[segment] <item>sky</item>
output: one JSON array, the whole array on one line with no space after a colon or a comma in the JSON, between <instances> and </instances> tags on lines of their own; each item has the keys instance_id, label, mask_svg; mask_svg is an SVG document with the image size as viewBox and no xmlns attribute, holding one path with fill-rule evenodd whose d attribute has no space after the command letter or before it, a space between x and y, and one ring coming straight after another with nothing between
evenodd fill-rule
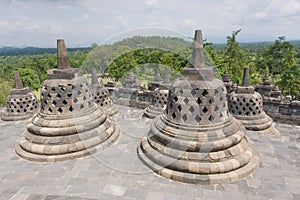
<instances>
[{"instance_id":1,"label":"sky","mask_svg":"<svg viewBox=\"0 0 300 200\"><path fill-rule=\"evenodd\" d=\"M120 39L137 35L152 35L175 36L185 38L192 38L195 29L202 29L204 38L211 42L218 43L226 43L226 37L235 30L242 29L237 38L239 42L273 41L280 36L285 36L287 40L300 40L300 0L184 0L69 0L0 0L0 46L19 46L56 47L56 39L64 39L68 47L81 47L90 46L94 43L101 44L113 42Z\"/></svg>"}]
</instances>

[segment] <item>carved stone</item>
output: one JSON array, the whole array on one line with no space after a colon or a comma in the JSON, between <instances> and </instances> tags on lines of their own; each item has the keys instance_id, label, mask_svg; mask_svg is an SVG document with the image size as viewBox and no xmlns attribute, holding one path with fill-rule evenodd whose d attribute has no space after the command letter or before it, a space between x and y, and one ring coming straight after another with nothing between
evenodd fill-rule
<instances>
[{"instance_id":1,"label":"carved stone","mask_svg":"<svg viewBox=\"0 0 300 200\"><path fill-rule=\"evenodd\" d=\"M153 100L152 105L149 105L144 111L144 115L142 116L147 117L153 119L157 116L161 114L162 114L166 107L169 93L170 81L169 75L169 71L168 67L165 67L164 82L159 84L159 88L155 89L154 92Z\"/></svg>"},{"instance_id":2,"label":"carved stone","mask_svg":"<svg viewBox=\"0 0 300 200\"><path fill-rule=\"evenodd\" d=\"M114 106L111 99L110 94L107 88L104 87L103 84L99 84L97 75L96 70L97 69L93 68L92 73L92 79L91 90L94 100L107 114L107 115L112 116L118 113L117 107Z\"/></svg>"},{"instance_id":3,"label":"carved stone","mask_svg":"<svg viewBox=\"0 0 300 200\"><path fill-rule=\"evenodd\" d=\"M59 65L60 69L49 70L47 73L47 78L44 82L41 88L41 110L32 118L27 126L27 130L19 139L15 149L17 154L23 158L34 161L60 161L89 155L105 148L112 144L118 137L120 133L119 127L94 103L88 83L85 77L79 75L79 69L71 68L66 64L66 50L63 41L58 40L58 52L65 52L58 56L58 64L61 59L63 64Z\"/></svg>"},{"instance_id":4,"label":"carved stone","mask_svg":"<svg viewBox=\"0 0 300 200\"><path fill-rule=\"evenodd\" d=\"M268 116L266 114L263 109L263 102L262 98L260 94L254 91L254 87L249 85L249 69L245 67L243 81L243 85L238 87L235 92L229 94L228 100L229 110L232 115L237 119L241 121L244 126L249 130L257 131L263 134L271 134L280 135L279 131L275 128L273 124L273 120Z\"/></svg>"},{"instance_id":5,"label":"carved stone","mask_svg":"<svg viewBox=\"0 0 300 200\"><path fill-rule=\"evenodd\" d=\"M259 159L254 149L254 145L246 135L245 127L237 120L232 117L228 110L226 98L226 89L222 81L213 77L213 72L212 68L205 65L201 30L196 30L195 37L192 66L185 67L183 71L183 77L175 81L170 88L167 107L164 113L154 119L147 137L143 138L137 151L140 158L146 165L156 173L166 178L184 182L200 184L213 184L226 183L238 180L245 177L254 171L258 164Z\"/></svg>"},{"instance_id":6,"label":"carved stone","mask_svg":"<svg viewBox=\"0 0 300 200\"><path fill-rule=\"evenodd\" d=\"M38 108L38 104L36 96L32 93L30 92L29 88L24 88L19 74L18 71L14 71L14 76L16 88L11 90L9 95L6 99L6 108L4 113L1 117L1 120L6 121L14 121L27 119L33 116L36 112Z\"/></svg>"}]
</instances>

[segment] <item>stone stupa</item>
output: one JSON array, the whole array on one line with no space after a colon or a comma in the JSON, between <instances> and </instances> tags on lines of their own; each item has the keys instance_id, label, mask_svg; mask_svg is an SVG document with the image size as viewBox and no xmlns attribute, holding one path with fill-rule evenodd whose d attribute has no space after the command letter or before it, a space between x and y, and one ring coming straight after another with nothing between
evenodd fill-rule
<instances>
[{"instance_id":1,"label":"stone stupa","mask_svg":"<svg viewBox=\"0 0 300 200\"><path fill-rule=\"evenodd\" d=\"M165 67L165 71L164 78L163 82L159 84L158 89L157 87L154 91L153 104L148 106L149 107L145 108L143 116L149 118L153 119L157 116L161 114L162 114L166 107L169 93L170 80L169 75L169 68L167 67Z\"/></svg>"},{"instance_id":2,"label":"stone stupa","mask_svg":"<svg viewBox=\"0 0 300 200\"><path fill-rule=\"evenodd\" d=\"M223 81L227 91L227 95L228 94L231 92L232 92L233 88L232 89L233 84L232 80L231 80L227 70L226 71L222 78Z\"/></svg>"},{"instance_id":3,"label":"stone stupa","mask_svg":"<svg viewBox=\"0 0 300 200\"><path fill-rule=\"evenodd\" d=\"M196 30L192 60L192 66L188 66L184 68L182 73L183 77L175 81L170 88L167 107L163 114L157 117L153 121L147 136L143 138L140 145L137 150L140 159L153 171L166 178L184 182L199 184L215 184L226 183L238 180L247 176L254 171L260 161L254 149L254 145L246 135L245 127L237 120L232 117L228 110L226 98L226 89L223 82L213 76L213 68L205 65L205 60L203 47L202 34L200 30Z\"/></svg>"},{"instance_id":4,"label":"stone stupa","mask_svg":"<svg viewBox=\"0 0 300 200\"><path fill-rule=\"evenodd\" d=\"M273 120L268 116L266 114L263 109L263 102L262 97L259 93L254 91L254 87L250 85L249 72L249 68L244 68L244 74L242 84L242 86L238 86L237 90L234 92L229 94L228 100L229 108L230 113L237 119L242 122L246 129L256 131L263 134L273 134L278 135L281 133L273 126Z\"/></svg>"},{"instance_id":5,"label":"stone stupa","mask_svg":"<svg viewBox=\"0 0 300 200\"><path fill-rule=\"evenodd\" d=\"M119 112L118 111L116 107L113 104L111 99L110 94L107 88L102 85L104 84L99 84L98 78L97 75L96 70L94 67L92 70L92 78L91 89L95 103L96 103L108 114L106 115L112 116Z\"/></svg>"},{"instance_id":6,"label":"stone stupa","mask_svg":"<svg viewBox=\"0 0 300 200\"><path fill-rule=\"evenodd\" d=\"M14 74L15 84L15 88L11 90L9 95L6 99L6 108L4 113L1 117L1 120L6 121L11 121L24 120L29 118L33 116L36 112L38 108L38 104L36 96L32 93L30 91L28 87L23 87L23 83L22 82L18 71L15 71Z\"/></svg>"},{"instance_id":7,"label":"stone stupa","mask_svg":"<svg viewBox=\"0 0 300 200\"><path fill-rule=\"evenodd\" d=\"M68 59L65 45L63 40L57 40L57 59L58 69L49 70L47 73L47 78L44 82L41 88L41 109L31 120L27 126L27 130L18 140L15 150L18 155L25 159L36 161L60 161L89 155L107 147L117 140L120 133L120 129L94 102L89 87L87 79L79 74L79 69L75 68L70 68L70 64Z\"/></svg>"},{"instance_id":8,"label":"stone stupa","mask_svg":"<svg viewBox=\"0 0 300 200\"><path fill-rule=\"evenodd\" d=\"M160 69L156 69L156 71L154 79L149 83L149 87L148 89L152 91L153 91L158 88L159 88L159 87L161 84L163 80L160 75L159 70Z\"/></svg>"}]
</instances>

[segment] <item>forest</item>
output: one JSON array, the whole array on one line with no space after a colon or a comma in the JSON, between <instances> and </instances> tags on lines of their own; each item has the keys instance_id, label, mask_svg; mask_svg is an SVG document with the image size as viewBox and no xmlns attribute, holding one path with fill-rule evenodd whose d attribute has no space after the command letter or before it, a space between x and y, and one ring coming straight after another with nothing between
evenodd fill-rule
<instances>
[{"instance_id":1,"label":"forest","mask_svg":"<svg viewBox=\"0 0 300 200\"><path fill-rule=\"evenodd\" d=\"M107 72L113 78L118 81L122 81L126 73L132 68L141 81L145 85L154 78L155 72L157 68L163 77L164 66L170 66L171 80L178 78L183 67L190 65L192 50L192 42L179 38L152 36L135 36L135 37L124 39L109 45L102 45L92 44L91 47L83 48L68 49L68 55L72 67L80 69L81 73L90 73L93 66L97 68L98 73L102 73ZM295 97L300 89L300 41L289 41L283 36L275 38L273 42L247 43L240 43L236 41L241 30L237 30L228 35L226 44L214 44L208 41L204 41L205 54L207 65L213 67L216 76L221 77L227 69L230 76L237 84L241 84L241 80L244 67L249 67L251 76L251 84L259 84L266 73L273 84L278 84L284 95L290 94ZM28 87L37 94L42 83L46 78L47 70L56 68L56 48L40 48L30 47L24 48L2 47L0 50L0 105L5 106L5 99L9 93L10 89L14 87L13 74L14 70L18 70L21 76L24 86Z\"/></svg>"}]
</instances>

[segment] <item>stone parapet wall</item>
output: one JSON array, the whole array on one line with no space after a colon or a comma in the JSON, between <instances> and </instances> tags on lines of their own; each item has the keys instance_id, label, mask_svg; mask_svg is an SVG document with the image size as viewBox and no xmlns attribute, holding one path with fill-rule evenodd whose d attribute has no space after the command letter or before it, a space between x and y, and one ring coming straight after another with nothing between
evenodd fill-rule
<instances>
[{"instance_id":1,"label":"stone parapet wall","mask_svg":"<svg viewBox=\"0 0 300 200\"><path fill-rule=\"evenodd\" d=\"M278 99L274 98L264 98L263 103L263 108L266 113L275 121L276 121L289 124L300 125L300 101L283 102Z\"/></svg>"}]
</instances>

